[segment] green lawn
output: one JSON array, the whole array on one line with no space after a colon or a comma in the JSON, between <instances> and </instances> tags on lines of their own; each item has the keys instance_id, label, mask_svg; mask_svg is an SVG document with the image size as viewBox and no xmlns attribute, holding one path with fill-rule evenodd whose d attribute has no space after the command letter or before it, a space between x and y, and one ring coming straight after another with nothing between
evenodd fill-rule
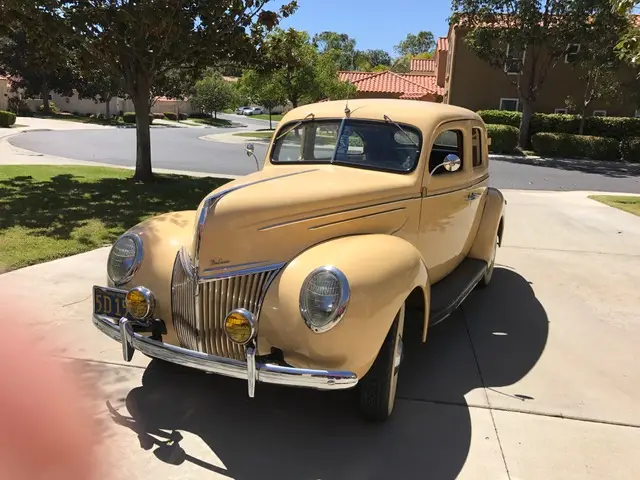
<instances>
[{"instance_id":1,"label":"green lawn","mask_svg":"<svg viewBox=\"0 0 640 480\"><path fill-rule=\"evenodd\" d=\"M233 134L236 136L260 139L271 139L273 135L274 131L258 131L254 132L241 132Z\"/></svg>"},{"instance_id":2,"label":"green lawn","mask_svg":"<svg viewBox=\"0 0 640 480\"><path fill-rule=\"evenodd\" d=\"M223 119L208 118L204 119L200 118L189 118L188 120L196 123L209 125L212 126L228 126L232 124L229 120Z\"/></svg>"},{"instance_id":3,"label":"green lawn","mask_svg":"<svg viewBox=\"0 0 640 480\"><path fill-rule=\"evenodd\" d=\"M618 196L596 195L588 197L590 198L610 206L640 216L640 196Z\"/></svg>"},{"instance_id":4,"label":"green lawn","mask_svg":"<svg viewBox=\"0 0 640 480\"><path fill-rule=\"evenodd\" d=\"M195 209L205 195L229 180L210 177L204 178L155 174L156 180L153 184L133 183L131 170L114 168L63 166L0 166L0 272L6 271L87 251L111 243L128 228L151 216L176 210Z\"/></svg>"},{"instance_id":5,"label":"green lawn","mask_svg":"<svg viewBox=\"0 0 640 480\"><path fill-rule=\"evenodd\" d=\"M248 117L250 118L254 118L266 120L269 120L269 115L267 114L258 114L256 115L252 115ZM273 114L271 117L272 121L279 121L282 119L283 115L281 114Z\"/></svg>"}]
</instances>

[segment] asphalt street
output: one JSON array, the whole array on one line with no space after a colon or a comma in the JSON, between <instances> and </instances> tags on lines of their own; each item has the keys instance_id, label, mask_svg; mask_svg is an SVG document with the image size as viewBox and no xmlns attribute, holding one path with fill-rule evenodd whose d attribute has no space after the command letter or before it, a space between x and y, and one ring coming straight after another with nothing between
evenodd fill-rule
<instances>
[{"instance_id":1,"label":"asphalt street","mask_svg":"<svg viewBox=\"0 0 640 480\"><path fill-rule=\"evenodd\" d=\"M640 193L640 169L629 171L622 167L594 167L584 162L558 162L548 166L525 164L509 161L492 159L490 166L491 184L497 188L554 191L577 190ZM218 133L246 130L242 128L152 128L151 133L153 166L158 168L205 172L214 174L243 175L256 171L255 159L246 156L243 145L201 140L203 136ZM72 132L56 131L33 131L12 137L9 142L18 147L41 153L75 159L127 166L135 166L135 129L128 128L81 130ZM269 122L247 118L241 119L250 129L265 128ZM261 162L265 155L266 144L256 143L256 153ZM240 120L239 116L229 115L229 119Z\"/></svg>"}]
</instances>

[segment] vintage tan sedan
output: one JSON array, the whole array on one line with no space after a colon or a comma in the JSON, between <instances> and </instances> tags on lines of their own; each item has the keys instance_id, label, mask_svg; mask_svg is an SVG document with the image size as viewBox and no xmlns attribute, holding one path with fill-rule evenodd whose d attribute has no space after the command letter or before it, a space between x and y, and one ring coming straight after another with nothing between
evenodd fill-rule
<instances>
[{"instance_id":1,"label":"vintage tan sedan","mask_svg":"<svg viewBox=\"0 0 640 480\"><path fill-rule=\"evenodd\" d=\"M331 390L358 387L361 411L367 419L384 420L393 412L404 337L415 332L405 327L407 312L419 311L417 335L426 342L428 328L449 316L476 286L487 286L491 280L497 248L501 243L505 222L505 199L497 189L488 186L488 139L485 124L477 114L459 107L419 101L381 99L318 102L293 109L285 115L269 143L263 169L211 191L194 210L156 216L131 228L114 243L108 259L106 286L94 286L94 324L105 334L121 343L124 360L130 361L135 350L162 360L247 381L249 396L253 398L257 382Z\"/></svg>"}]
</instances>

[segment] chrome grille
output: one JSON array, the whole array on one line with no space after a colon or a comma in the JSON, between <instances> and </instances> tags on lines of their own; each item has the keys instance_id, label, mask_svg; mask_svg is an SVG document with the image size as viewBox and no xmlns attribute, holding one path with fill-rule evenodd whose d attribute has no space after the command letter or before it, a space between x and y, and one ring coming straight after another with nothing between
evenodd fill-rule
<instances>
[{"instance_id":1,"label":"chrome grille","mask_svg":"<svg viewBox=\"0 0 640 480\"><path fill-rule=\"evenodd\" d=\"M225 334L223 329L225 318L232 309L245 308L257 316L268 286L281 269L280 265L264 268L260 271L207 280L200 283L188 276L178 254L174 266L172 288L172 301L173 321L181 346L204 353L241 360L245 360L246 348L230 341Z\"/></svg>"}]
</instances>

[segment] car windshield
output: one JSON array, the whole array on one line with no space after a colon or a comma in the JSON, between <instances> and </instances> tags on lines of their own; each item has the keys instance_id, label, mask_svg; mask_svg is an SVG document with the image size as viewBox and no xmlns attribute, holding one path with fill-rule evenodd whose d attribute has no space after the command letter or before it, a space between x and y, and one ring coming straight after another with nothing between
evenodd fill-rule
<instances>
[{"instance_id":1,"label":"car windshield","mask_svg":"<svg viewBox=\"0 0 640 480\"><path fill-rule=\"evenodd\" d=\"M379 121L344 119L332 120L306 121L293 122L280 129L273 148L271 158L272 163L330 163L371 169L404 173L413 171L416 167L420 153L421 135L415 127Z\"/></svg>"}]
</instances>

